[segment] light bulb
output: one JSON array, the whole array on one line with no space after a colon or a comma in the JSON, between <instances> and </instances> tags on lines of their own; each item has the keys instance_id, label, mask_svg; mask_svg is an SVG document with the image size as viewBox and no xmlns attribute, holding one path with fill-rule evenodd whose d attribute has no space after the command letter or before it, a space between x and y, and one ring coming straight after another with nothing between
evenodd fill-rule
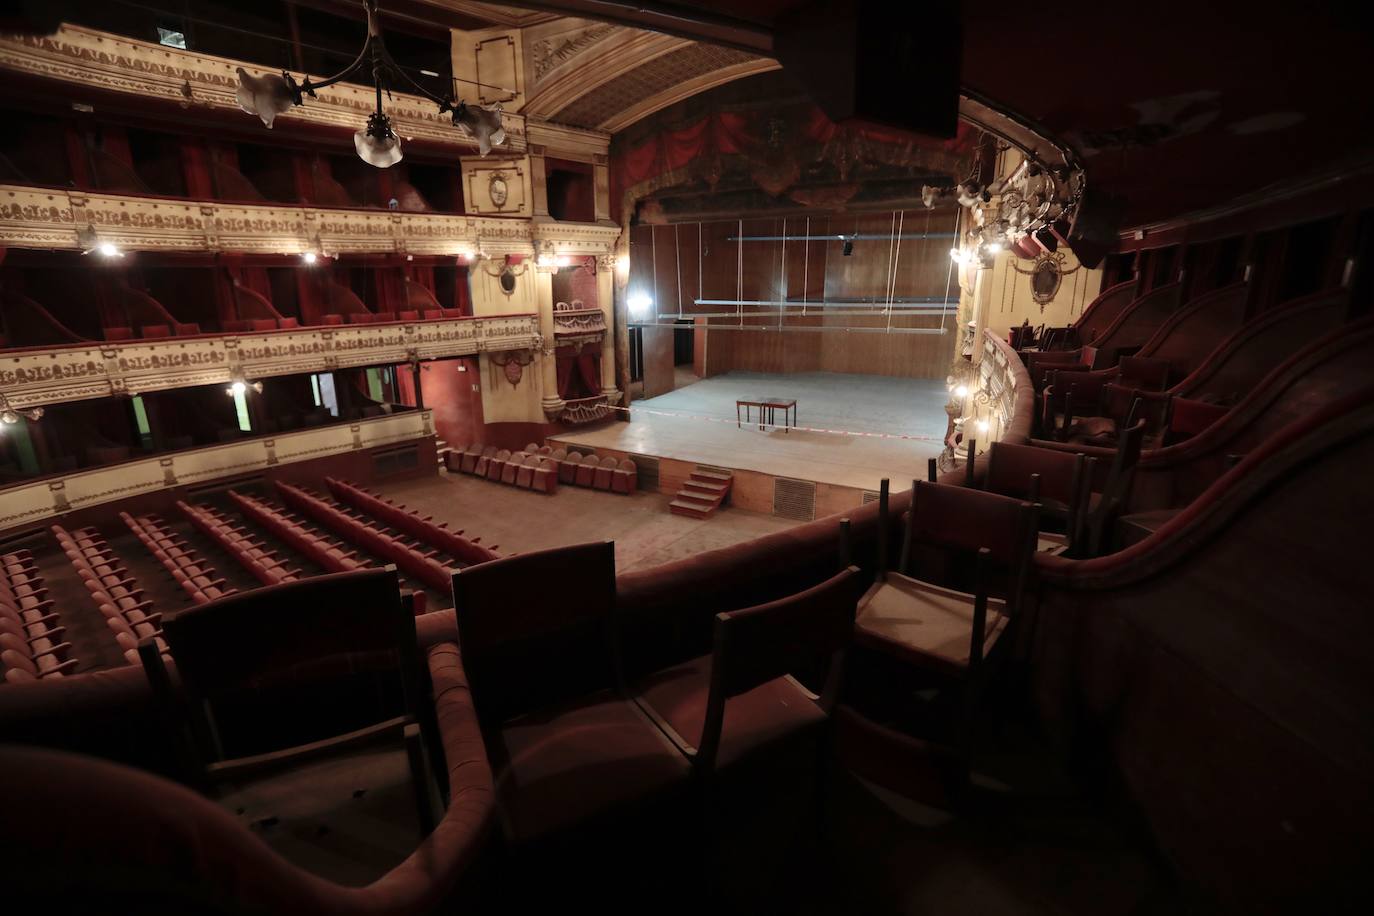
<instances>
[{"instance_id":1,"label":"light bulb","mask_svg":"<svg viewBox=\"0 0 1374 916\"><path fill-rule=\"evenodd\" d=\"M17 412L12 409L6 408L0 414L0 420L5 424L13 425L18 423L20 418Z\"/></svg>"},{"instance_id":2,"label":"light bulb","mask_svg":"<svg viewBox=\"0 0 1374 916\"><path fill-rule=\"evenodd\" d=\"M502 110L499 103L489 108L459 103L452 113L453 122L467 135L477 140L480 156L487 156L493 146L503 145L506 139L502 118Z\"/></svg>"},{"instance_id":3,"label":"light bulb","mask_svg":"<svg viewBox=\"0 0 1374 916\"><path fill-rule=\"evenodd\" d=\"M312 251L307 251L302 253L301 258L303 263L307 265L313 265L317 262L318 258L317 254Z\"/></svg>"},{"instance_id":4,"label":"light bulb","mask_svg":"<svg viewBox=\"0 0 1374 916\"><path fill-rule=\"evenodd\" d=\"M389 117L378 110L369 116L367 125L354 133L355 151L363 161L378 168L386 168L399 162L403 157L400 140L392 129Z\"/></svg>"},{"instance_id":5,"label":"light bulb","mask_svg":"<svg viewBox=\"0 0 1374 916\"><path fill-rule=\"evenodd\" d=\"M230 387L230 393L236 397L245 393L247 386L242 380L235 380Z\"/></svg>"},{"instance_id":6,"label":"light bulb","mask_svg":"<svg viewBox=\"0 0 1374 916\"><path fill-rule=\"evenodd\" d=\"M117 246L110 242L102 242L97 247L97 251L103 256L109 258L121 257L121 253Z\"/></svg>"},{"instance_id":7,"label":"light bulb","mask_svg":"<svg viewBox=\"0 0 1374 916\"><path fill-rule=\"evenodd\" d=\"M285 75L266 74L257 78L249 74L241 67L237 67L237 73L239 82L236 92L236 99L242 110L248 113L257 115L268 129L272 128L275 117L298 103L298 94L293 87L293 82Z\"/></svg>"},{"instance_id":8,"label":"light bulb","mask_svg":"<svg viewBox=\"0 0 1374 916\"><path fill-rule=\"evenodd\" d=\"M986 244L985 249L986 253L991 254L996 254L1002 251L1002 247L1001 243L995 242Z\"/></svg>"},{"instance_id":9,"label":"light bulb","mask_svg":"<svg viewBox=\"0 0 1374 916\"><path fill-rule=\"evenodd\" d=\"M643 317L650 313L653 306L653 299L642 293L638 293L627 298L627 305L630 313L638 317Z\"/></svg>"}]
</instances>

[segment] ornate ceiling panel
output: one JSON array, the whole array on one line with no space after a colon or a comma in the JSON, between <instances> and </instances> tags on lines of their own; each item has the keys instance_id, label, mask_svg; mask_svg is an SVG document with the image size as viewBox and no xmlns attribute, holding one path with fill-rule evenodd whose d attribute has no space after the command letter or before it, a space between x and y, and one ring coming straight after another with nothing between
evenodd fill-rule
<instances>
[{"instance_id":1,"label":"ornate ceiling panel","mask_svg":"<svg viewBox=\"0 0 1374 916\"><path fill-rule=\"evenodd\" d=\"M583 127L615 130L683 97L750 73L777 68L775 62L745 52L703 44L691 44L652 59L596 88L552 115L551 120ZM651 104L661 98L662 104ZM633 112L631 120L624 119Z\"/></svg>"}]
</instances>

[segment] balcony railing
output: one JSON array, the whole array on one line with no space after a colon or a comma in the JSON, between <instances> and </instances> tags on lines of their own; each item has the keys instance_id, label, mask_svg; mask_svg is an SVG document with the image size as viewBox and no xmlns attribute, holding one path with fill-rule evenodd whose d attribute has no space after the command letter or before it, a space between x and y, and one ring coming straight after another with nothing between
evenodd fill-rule
<instances>
[{"instance_id":1,"label":"balcony railing","mask_svg":"<svg viewBox=\"0 0 1374 916\"><path fill-rule=\"evenodd\" d=\"M536 314L512 315L378 324L314 327L272 331L46 347L0 352L0 391L18 408L193 386L228 383L237 378L252 379L430 359L472 355L488 351L533 349L542 343Z\"/></svg>"},{"instance_id":2,"label":"balcony railing","mask_svg":"<svg viewBox=\"0 0 1374 916\"><path fill-rule=\"evenodd\" d=\"M203 484L210 481L258 472L273 466L426 438L433 435L432 415L428 410L410 411L375 418L342 423L140 459L27 482L4 488L0 511L0 530L31 525L70 512L174 487Z\"/></svg>"},{"instance_id":3,"label":"balcony railing","mask_svg":"<svg viewBox=\"0 0 1374 916\"><path fill-rule=\"evenodd\" d=\"M553 314L554 330L555 336L559 338L586 337L599 337L607 330L603 311L595 309L556 309Z\"/></svg>"},{"instance_id":4,"label":"balcony railing","mask_svg":"<svg viewBox=\"0 0 1374 916\"><path fill-rule=\"evenodd\" d=\"M236 98L238 66L255 76L276 71L254 64L131 39L66 23L53 36L0 36L0 68L104 91L132 94L181 106L238 111L248 125L254 117L240 111ZM451 145L459 153L476 152L477 145L428 99L396 92L385 103L398 135L410 140ZM294 121L356 130L363 126L375 103L373 88L341 82L318 91L318 96L278 117L283 124ZM503 124L508 138L502 152L520 155L526 148L524 117L503 112Z\"/></svg>"}]
</instances>

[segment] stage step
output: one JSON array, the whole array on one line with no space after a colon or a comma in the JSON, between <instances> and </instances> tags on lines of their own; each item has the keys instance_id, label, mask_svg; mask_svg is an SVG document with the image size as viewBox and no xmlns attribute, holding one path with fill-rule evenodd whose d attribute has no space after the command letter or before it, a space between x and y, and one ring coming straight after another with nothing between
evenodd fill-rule
<instances>
[{"instance_id":1,"label":"stage step","mask_svg":"<svg viewBox=\"0 0 1374 916\"><path fill-rule=\"evenodd\" d=\"M718 509L728 494L733 480L731 473L697 466L669 504L670 512L694 518L707 518Z\"/></svg>"}]
</instances>

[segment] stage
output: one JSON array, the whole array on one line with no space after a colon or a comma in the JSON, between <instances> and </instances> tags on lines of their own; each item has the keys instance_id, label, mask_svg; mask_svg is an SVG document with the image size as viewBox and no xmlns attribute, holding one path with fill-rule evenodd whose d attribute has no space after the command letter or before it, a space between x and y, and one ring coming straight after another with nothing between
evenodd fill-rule
<instances>
[{"instance_id":1,"label":"stage","mask_svg":"<svg viewBox=\"0 0 1374 916\"><path fill-rule=\"evenodd\" d=\"M773 512L773 478L808 481L818 484L814 507L817 516L862 503L864 491L876 491L883 476L891 479L894 488L905 489L913 478L925 479L927 459L939 453L947 421L944 407L948 396L942 380L827 373L773 374L733 371L631 405L631 420L552 437L562 447L660 459L660 491L672 492L697 463L736 472L735 503L758 511ZM736 400L783 397L797 400L796 429L781 429L782 411L778 410L778 428L759 430L757 409L752 423L736 424Z\"/></svg>"}]
</instances>

